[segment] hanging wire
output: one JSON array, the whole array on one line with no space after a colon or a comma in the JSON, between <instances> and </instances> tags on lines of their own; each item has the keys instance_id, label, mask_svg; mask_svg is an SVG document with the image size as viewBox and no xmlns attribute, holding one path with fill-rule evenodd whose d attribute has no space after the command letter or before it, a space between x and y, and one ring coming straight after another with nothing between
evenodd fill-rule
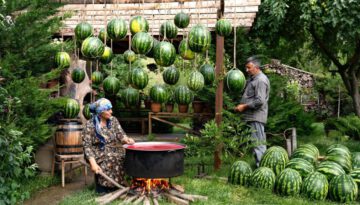
<instances>
[{"instance_id":1,"label":"hanging wire","mask_svg":"<svg viewBox=\"0 0 360 205\"><path fill-rule=\"evenodd\" d=\"M234 67L235 69L237 65L236 64L236 49L237 41L236 43L237 37L237 31L236 33L237 29L237 23L236 12L236 8L233 10L235 10L234 12L235 18L234 16L235 21L234 19L235 24L234 29L234 65L233 63Z\"/></svg>"},{"instance_id":2,"label":"hanging wire","mask_svg":"<svg viewBox=\"0 0 360 205\"><path fill-rule=\"evenodd\" d=\"M113 69L113 64L111 60L110 65L110 70L111 68L110 73L111 77L113 73L112 71ZM113 41L111 38L111 50L113 50Z\"/></svg>"}]
</instances>

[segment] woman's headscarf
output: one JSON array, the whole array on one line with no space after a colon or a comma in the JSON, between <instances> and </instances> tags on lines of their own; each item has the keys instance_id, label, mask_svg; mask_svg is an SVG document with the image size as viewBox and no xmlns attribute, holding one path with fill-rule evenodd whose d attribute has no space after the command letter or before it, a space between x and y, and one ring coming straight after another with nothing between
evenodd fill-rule
<instances>
[{"instance_id":1,"label":"woman's headscarf","mask_svg":"<svg viewBox=\"0 0 360 205\"><path fill-rule=\"evenodd\" d=\"M102 112L108 110L112 108L112 104L111 103L108 99L104 98L100 98L89 106L90 112L94 113L92 120L95 127L95 133L100 142L99 146L101 150L103 150L106 143L104 135L102 134L100 120L101 119L100 116ZM111 128L111 122L109 119L107 122L107 127L110 128Z\"/></svg>"}]
</instances>

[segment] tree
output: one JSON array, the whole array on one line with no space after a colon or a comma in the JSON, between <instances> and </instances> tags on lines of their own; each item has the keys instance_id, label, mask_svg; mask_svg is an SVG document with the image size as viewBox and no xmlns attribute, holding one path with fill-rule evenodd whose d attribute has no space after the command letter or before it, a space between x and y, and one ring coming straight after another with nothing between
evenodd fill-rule
<instances>
[{"instance_id":1,"label":"tree","mask_svg":"<svg viewBox=\"0 0 360 205\"><path fill-rule=\"evenodd\" d=\"M360 117L360 95L359 91L360 65L360 8L357 1L351 0L268 0L264 0L260 8L256 23L251 33L252 37L259 38L266 44L269 51L281 50L283 52L276 52L275 55L293 55L296 50L302 47L308 41L312 42L314 54L322 57L324 63L330 62L337 68L336 72L340 75L345 86L349 94L352 98L353 106L356 115Z\"/></svg>"}]
</instances>

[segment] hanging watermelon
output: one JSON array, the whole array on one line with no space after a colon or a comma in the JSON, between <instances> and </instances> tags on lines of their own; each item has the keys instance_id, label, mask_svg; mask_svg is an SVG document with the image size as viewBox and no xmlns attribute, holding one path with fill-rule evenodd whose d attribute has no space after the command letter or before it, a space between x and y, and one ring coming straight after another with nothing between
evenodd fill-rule
<instances>
[{"instance_id":1,"label":"hanging watermelon","mask_svg":"<svg viewBox=\"0 0 360 205\"><path fill-rule=\"evenodd\" d=\"M127 88L121 92L121 100L124 104L127 107L131 107L138 104L139 102L139 91L136 89L129 87Z\"/></svg>"},{"instance_id":2,"label":"hanging watermelon","mask_svg":"<svg viewBox=\"0 0 360 205\"><path fill-rule=\"evenodd\" d=\"M167 98L167 92L166 88L162 85L154 85L150 90L150 97L152 101L158 103L162 103L166 102Z\"/></svg>"},{"instance_id":3,"label":"hanging watermelon","mask_svg":"<svg viewBox=\"0 0 360 205\"><path fill-rule=\"evenodd\" d=\"M215 26L215 30L217 34L221 36L226 37L230 35L232 31L232 26L230 21L226 19L222 19L218 20Z\"/></svg>"},{"instance_id":4,"label":"hanging watermelon","mask_svg":"<svg viewBox=\"0 0 360 205\"><path fill-rule=\"evenodd\" d=\"M84 80L85 76L85 72L84 70L80 68L77 68L73 70L71 75L73 82L77 83L81 83Z\"/></svg>"},{"instance_id":5,"label":"hanging watermelon","mask_svg":"<svg viewBox=\"0 0 360 205\"><path fill-rule=\"evenodd\" d=\"M82 113L84 117L88 120L91 118L91 114L89 106L89 104L86 104L83 108Z\"/></svg>"},{"instance_id":6,"label":"hanging watermelon","mask_svg":"<svg viewBox=\"0 0 360 205\"><path fill-rule=\"evenodd\" d=\"M135 34L132 40L132 48L135 52L136 53L141 54L145 54L149 52L152 49L153 45L153 38L150 34L143 32L139 32Z\"/></svg>"},{"instance_id":7,"label":"hanging watermelon","mask_svg":"<svg viewBox=\"0 0 360 205\"><path fill-rule=\"evenodd\" d=\"M204 52L210 47L211 43L211 35L209 29L204 26L200 24L199 24L191 28L188 39L189 37L188 43L191 50L199 53Z\"/></svg>"},{"instance_id":8,"label":"hanging watermelon","mask_svg":"<svg viewBox=\"0 0 360 205\"><path fill-rule=\"evenodd\" d=\"M178 70L175 66L171 66L166 68L162 75L163 77L164 82L167 84L171 85L175 85L178 81L180 77L180 73L179 68Z\"/></svg>"},{"instance_id":9,"label":"hanging watermelon","mask_svg":"<svg viewBox=\"0 0 360 205\"><path fill-rule=\"evenodd\" d=\"M170 42L164 41L162 42L160 42L154 49L154 59L157 64L161 66L169 66L173 64L175 62L176 58L176 50L174 46Z\"/></svg>"},{"instance_id":10,"label":"hanging watermelon","mask_svg":"<svg viewBox=\"0 0 360 205\"><path fill-rule=\"evenodd\" d=\"M112 76L109 76L104 80L103 84L103 88L105 92L106 93L110 95L116 95L120 89L120 82L117 78Z\"/></svg>"},{"instance_id":11,"label":"hanging watermelon","mask_svg":"<svg viewBox=\"0 0 360 205\"><path fill-rule=\"evenodd\" d=\"M190 21L190 16L187 14L183 12L178 13L175 17L174 20L175 25L179 28L185 28L189 25Z\"/></svg>"},{"instance_id":12,"label":"hanging watermelon","mask_svg":"<svg viewBox=\"0 0 360 205\"><path fill-rule=\"evenodd\" d=\"M231 70L226 74L226 79L225 83L230 92L240 92L244 89L246 81L244 74L238 69L235 68Z\"/></svg>"},{"instance_id":13,"label":"hanging watermelon","mask_svg":"<svg viewBox=\"0 0 360 205\"><path fill-rule=\"evenodd\" d=\"M178 30L174 23L171 21L167 21L161 25L160 30L160 35L164 37L171 39L176 37L178 32Z\"/></svg>"},{"instance_id":14,"label":"hanging watermelon","mask_svg":"<svg viewBox=\"0 0 360 205\"><path fill-rule=\"evenodd\" d=\"M190 74L188 79L187 81L187 85L190 89L194 91L198 91L202 89L204 86L204 78L203 76L200 72L196 71L195 71Z\"/></svg>"},{"instance_id":15,"label":"hanging watermelon","mask_svg":"<svg viewBox=\"0 0 360 205\"><path fill-rule=\"evenodd\" d=\"M142 68L136 68L131 71L131 72L130 78L131 86L137 89L142 89L146 87L148 83L149 80L148 75Z\"/></svg>"},{"instance_id":16,"label":"hanging watermelon","mask_svg":"<svg viewBox=\"0 0 360 205\"><path fill-rule=\"evenodd\" d=\"M88 58L100 58L103 54L105 49L105 45L103 43L99 38L95 37L87 37L83 42L81 47L81 51L84 56Z\"/></svg>"},{"instance_id":17,"label":"hanging watermelon","mask_svg":"<svg viewBox=\"0 0 360 205\"><path fill-rule=\"evenodd\" d=\"M207 63L206 63L202 65L199 70L200 70L200 71L204 78L205 84L208 85L212 84L215 79L215 70L213 66Z\"/></svg>"},{"instance_id":18,"label":"hanging watermelon","mask_svg":"<svg viewBox=\"0 0 360 205\"><path fill-rule=\"evenodd\" d=\"M103 64L107 64L111 62L113 58L113 52L111 48L106 46L104 50L104 52L101 57L100 60L101 63Z\"/></svg>"},{"instance_id":19,"label":"hanging watermelon","mask_svg":"<svg viewBox=\"0 0 360 205\"><path fill-rule=\"evenodd\" d=\"M187 39L183 39L180 43L178 49L179 54L183 59L188 60L193 60L195 57L195 53L189 48Z\"/></svg>"},{"instance_id":20,"label":"hanging watermelon","mask_svg":"<svg viewBox=\"0 0 360 205\"><path fill-rule=\"evenodd\" d=\"M99 71L94 71L91 76L91 80L93 84L97 85L101 84L104 78L103 74Z\"/></svg>"},{"instance_id":21,"label":"hanging watermelon","mask_svg":"<svg viewBox=\"0 0 360 205\"><path fill-rule=\"evenodd\" d=\"M161 42L155 38L153 38L153 46L151 50L145 55L148 57L153 58L154 56L154 48Z\"/></svg>"},{"instance_id":22,"label":"hanging watermelon","mask_svg":"<svg viewBox=\"0 0 360 205\"><path fill-rule=\"evenodd\" d=\"M107 25L107 33L110 38L114 40L120 40L126 37L127 33L127 26L125 20L121 19L112 19Z\"/></svg>"},{"instance_id":23,"label":"hanging watermelon","mask_svg":"<svg viewBox=\"0 0 360 205\"><path fill-rule=\"evenodd\" d=\"M69 54L66 52L58 52L57 54L56 52L55 58L55 62L57 67L60 68L69 68L70 66L71 59Z\"/></svg>"},{"instance_id":24,"label":"hanging watermelon","mask_svg":"<svg viewBox=\"0 0 360 205\"><path fill-rule=\"evenodd\" d=\"M109 39L109 37L105 28L101 28L99 32L98 38L103 42L105 42L105 37L107 42Z\"/></svg>"},{"instance_id":25,"label":"hanging watermelon","mask_svg":"<svg viewBox=\"0 0 360 205\"><path fill-rule=\"evenodd\" d=\"M69 98L67 99L66 100L64 106L63 104L63 109L64 113L63 113L65 118L73 118L77 117L80 110L80 106L77 100Z\"/></svg>"},{"instance_id":26,"label":"hanging watermelon","mask_svg":"<svg viewBox=\"0 0 360 205\"><path fill-rule=\"evenodd\" d=\"M136 55L134 51L130 50L126 50L123 55L124 59L124 61L127 63L131 63L129 62L133 63L136 59Z\"/></svg>"},{"instance_id":27,"label":"hanging watermelon","mask_svg":"<svg viewBox=\"0 0 360 205\"><path fill-rule=\"evenodd\" d=\"M76 39L80 42L93 35L93 28L90 23L84 22L79 22L81 23L77 24L74 30Z\"/></svg>"},{"instance_id":28,"label":"hanging watermelon","mask_svg":"<svg viewBox=\"0 0 360 205\"><path fill-rule=\"evenodd\" d=\"M140 16L136 16L132 18L130 22L130 30L133 35L139 32L148 32L149 28L149 26L148 22L144 17Z\"/></svg>"}]
</instances>

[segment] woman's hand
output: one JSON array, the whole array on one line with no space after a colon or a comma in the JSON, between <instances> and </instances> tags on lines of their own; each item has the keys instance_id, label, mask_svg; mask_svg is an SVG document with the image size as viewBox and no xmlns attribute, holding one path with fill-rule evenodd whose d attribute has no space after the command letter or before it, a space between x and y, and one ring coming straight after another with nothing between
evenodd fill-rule
<instances>
[{"instance_id":1,"label":"woman's hand","mask_svg":"<svg viewBox=\"0 0 360 205\"><path fill-rule=\"evenodd\" d=\"M102 171L101 167L97 164L94 158L90 158L89 160L91 169L94 173L98 174L98 173L102 172Z\"/></svg>"},{"instance_id":2,"label":"woman's hand","mask_svg":"<svg viewBox=\"0 0 360 205\"><path fill-rule=\"evenodd\" d=\"M122 141L126 144L134 144L135 143L134 139L130 138L126 137L128 138L126 138Z\"/></svg>"}]
</instances>

